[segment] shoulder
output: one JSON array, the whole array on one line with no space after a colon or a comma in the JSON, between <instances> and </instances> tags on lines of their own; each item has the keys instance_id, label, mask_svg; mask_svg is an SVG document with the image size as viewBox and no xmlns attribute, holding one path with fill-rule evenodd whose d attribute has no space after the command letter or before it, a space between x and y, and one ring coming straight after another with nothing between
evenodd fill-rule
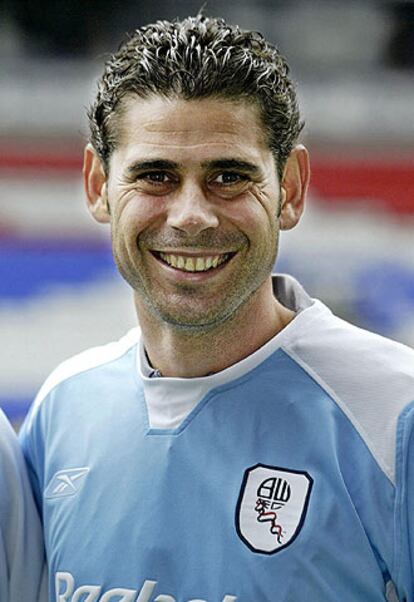
<instances>
[{"instance_id":1,"label":"shoulder","mask_svg":"<svg viewBox=\"0 0 414 602\"><path fill-rule=\"evenodd\" d=\"M0 556L2 561L0 565L0 600L47 600L46 580L41 578L46 576L40 520L34 503L23 457L16 435L4 414L0 411ZM38 593L42 582L42 594Z\"/></svg>"},{"instance_id":2,"label":"shoulder","mask_svg":"<svg viewBox=\"0 0 414 602\"><path fill-rule=\"evenodd\" d=\"M26 468L21 450L15 433L7 419L0 409L0 490L2 494L0 497L0 530L3 530L2 517L6 517L10 519L12 513L19 512L20 506L24 503L23 497L28 494L29 486L27 479Z\"/></svg>"},{"instance_id":3,"label":"shoulder","mask_svg":"<svg viewBox=\"0 0 414 602\"><path fill-rule=\"evenodd\" d=\"M355 326L335 316L328 311L320 312L319 319L312 324L312 328L307 328L285 346L286 350L308 369L313 371L328 384L333 384L348 396L363 395L384 399L391 398L394 403L406 404L414 399L414 350L400 343Z\"/></svg>"},{"instance_id":4,"label":"shoulder","mask_svg":"<svg viewBox=\"0 0 414 602\"><path fill-rule=\"evenodd\" d=\"M306 328L284 346L285 351L328 393L353 424L375 456L378 462L390 478L394 479L395 448L397 423L404 411L414 400L414 350L404 345L352 325L332 314L320 303L321 309L318 319L313 321L311 327Z\"/></svg>"},{"instance_id":5,"label":"shoulder","mask_svg":"<svg viewBox=\"0 0 414 602\"><path fill-rule=\"evenodd\" d=\"M33 404L32 414L46 397L57 387L67 380L120 359L130 351L137 343L139 339L140 333L139 328L134 328L125 335L120 340L86 350L61 363L50 375L46 380L40 389Z\"/></svg>"},{"instance_id":6,"label":"shoulder","mask_svg":"<svg viewBox=\"0 0 414 602\"><path fill-rule=\"evenodd\" d=\"M0 470L3 475L5 471L7 471L16 469L21 460L19 446L18 447L17 437L11 426L3 412L0 409Z\"/></svg>"}]
</instances>

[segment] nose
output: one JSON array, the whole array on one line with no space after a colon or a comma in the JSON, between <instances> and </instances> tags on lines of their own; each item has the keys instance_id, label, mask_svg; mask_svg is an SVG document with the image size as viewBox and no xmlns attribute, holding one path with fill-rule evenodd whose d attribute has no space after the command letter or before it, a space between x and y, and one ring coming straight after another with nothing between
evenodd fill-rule
<instances>
[{"instance_id":1,"label":"nose","mask_svg":"<svg viewBox=\"0 0 414 602\"><path fill-rule=\"evenodd\" d=\"M179 191L178 190L175 198L169 201L167 224L172 227L193 236L209 228L216 228L219 224L219 220L216 214L214 204L208 199L200 186L194 183L190 183Z\"/></svg>"}]
</instances>

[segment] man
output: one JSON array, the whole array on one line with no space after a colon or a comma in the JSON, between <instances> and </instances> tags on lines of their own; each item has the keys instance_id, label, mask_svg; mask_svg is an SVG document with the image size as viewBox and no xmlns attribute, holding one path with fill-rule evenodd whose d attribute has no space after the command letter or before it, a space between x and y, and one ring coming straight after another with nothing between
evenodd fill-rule
<instances>
[{"instance_id":1,"label":"man","mask_svg":"<svg viewBox=\"0 0 414 602\"><path fill-rule=\"evenodd\" d=\"M140 327L119 342L84 353L58 367L42 388L23 430L22 440L43 514L50 573L50 596L55 602L300 602L378 602L396 588L400 600L413 601L413 447L411 440L414 406L414 351L354 327L337 318L320 302L313 299L290 277L271 277L280 231L294 227L301 216L309 178L307 149L297 143L301 122L287 65L276 49L256 33L244 32L221 21L200 16L173 23L162 22L137 30L107 63L90 116L91 140L85 151L84 176L89 209L96 221L111 224L113 252L119 270L132 289Z\"/></svg>"},{"instance_id":2,"label":"man","mask_svg":"<svg viewBox=\"0 0 414 602\"><path fill-rule=\"evenodd\" d=\"M40 523L38 514L35 507L23 459L16 436L0 409L0 600L5 602L40 601L46 601L46 582L42 577L46 574L44 568L45 563Z\"/></svg>"}]
</instances>

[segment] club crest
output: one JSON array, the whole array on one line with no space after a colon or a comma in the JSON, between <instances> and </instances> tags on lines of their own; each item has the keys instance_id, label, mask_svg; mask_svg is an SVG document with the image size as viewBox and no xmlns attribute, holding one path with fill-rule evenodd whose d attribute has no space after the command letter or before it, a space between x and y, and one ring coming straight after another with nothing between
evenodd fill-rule
<instances>
[{"instance_id":1,"label":"club crest","mask_svg":"<svg viewBox=\"0 0 414 602\"><path fill-rule=\"evenodd\" d=\"M258 464L246 470L240 492L236 514L236 525L238 534L244 543L253 551L258 553L271 554L277 552L292 543L299 533L303 525L309 501L313 480L306 471L295 471Z\"/></svg>"}]
</instances>

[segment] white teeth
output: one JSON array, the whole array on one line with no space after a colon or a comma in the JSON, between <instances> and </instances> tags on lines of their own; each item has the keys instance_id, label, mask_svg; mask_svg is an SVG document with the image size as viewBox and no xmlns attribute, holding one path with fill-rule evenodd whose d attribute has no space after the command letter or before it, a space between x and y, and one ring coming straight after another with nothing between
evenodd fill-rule
<instances>
[{"instance_id":1,"label":"white teeth","mask_svg":"<svg viewBox=\"0 0 414 602\"><path fill-rule=\"evenodd\" d=\"M184 271L195 272L205 271L217 267L228 259L228 254L204 257L191 257L169 254L160 253L160 257L168 264L173 267Z\"/></svg>"},{"instance_id":2,"label":"white teeth","mask_svg":"<svg viewBox=\"0 0 414 602\"><path fill-rule=\"evenodd\" d=\"M187 271L195 271L194 263L193 258L189 257L187 257L185 261L185 264L184 269Z\"/></svg>"},{"instance_id":3,"label":"white teeth","mask_svg":"<svg viewBox=\"0 0 414 602\"><path fill-rule=\"evenodd\" d=\"M206 269L205 262L204 258L198 257L196 260L196 265L195 267L196 271L203 271Z\"/></svg>"}]
</instances>

